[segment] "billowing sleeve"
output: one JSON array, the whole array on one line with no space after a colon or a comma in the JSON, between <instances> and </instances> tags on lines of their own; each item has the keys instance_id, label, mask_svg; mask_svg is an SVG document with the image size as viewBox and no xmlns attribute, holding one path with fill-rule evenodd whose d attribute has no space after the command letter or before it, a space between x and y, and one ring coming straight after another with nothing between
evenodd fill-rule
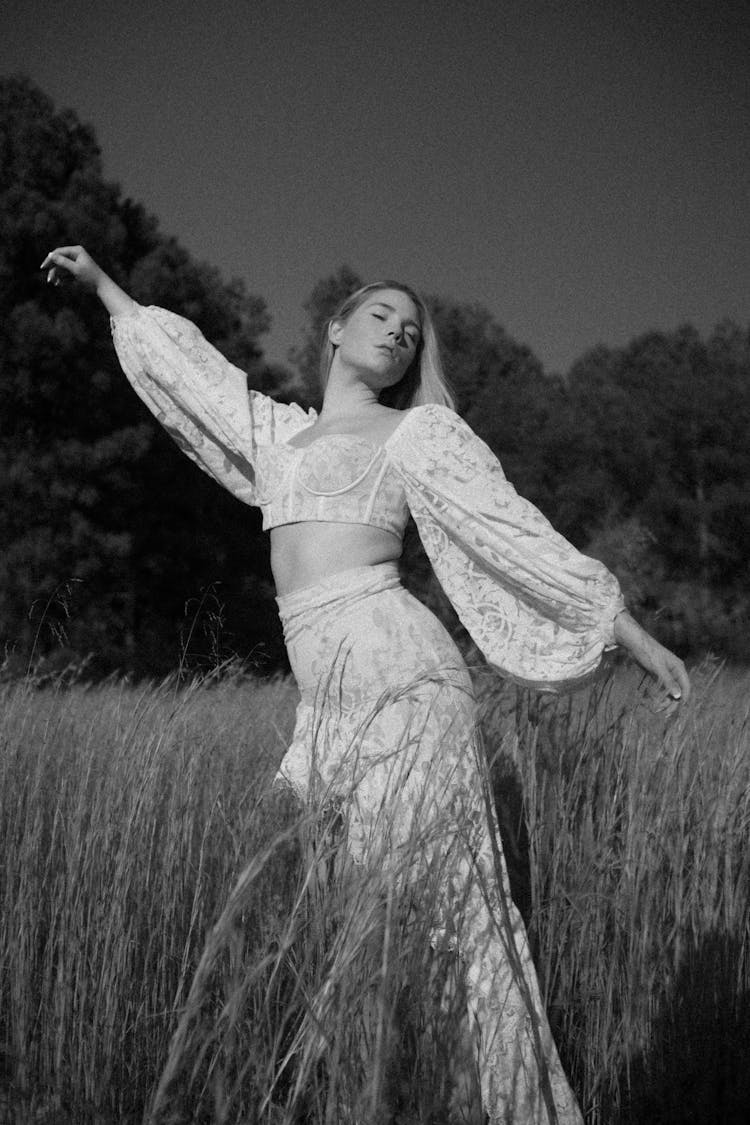
<instances>
[{"instance_id":1,"label":"billowing sleeve","mask_svg":"<svg viewBox=\"0 0 750 1125\"><path fill-rule=\"evenodd\" d=\"M491 450L457 414L442 405L417 406L399 428L390 444L391 457L404 483L408 504L435 573L466 629L491 664L520 683L552 689L593 672L606 648L614 646L614 617L625 607L618 582L603 564L578 552L533 505L517 495Z\"/></svg>"},{"instance_id":2,"label":"billowing sleeve","mask_svg":"<svg viewBox=\"0 0 750 1125\"><path fill-rule=\"evenodd\" d=\"M205 339L193 322L157 307L135 305L133 313L111 318L113 340L121 366L139 396L180 447L199 466L243 502L256 504L254 463L256 446L285 440L314 421L315 411L306 412L299 406L278 403L266 395L248 389L245 374L230 363Z\"/></svg>"}]
</instances>

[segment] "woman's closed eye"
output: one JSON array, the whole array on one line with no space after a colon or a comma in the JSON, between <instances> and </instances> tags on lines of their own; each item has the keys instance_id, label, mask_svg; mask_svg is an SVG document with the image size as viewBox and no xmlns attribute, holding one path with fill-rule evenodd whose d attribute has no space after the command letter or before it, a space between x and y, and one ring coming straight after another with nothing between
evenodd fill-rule
<instances>
[{"instance_id":1,"label":"woman's closed eye","mask_svg":"<svg viewBox=\"0 0 750 1125\"><path fill-rule=\"evenodd\" d=\"M420 336L415 331L404 333L402 330L400 334L403 340L415 347L418 345ZM382 322L386 322L386 316L372 311L372 316Z\"/></svg>"}]
</instances>

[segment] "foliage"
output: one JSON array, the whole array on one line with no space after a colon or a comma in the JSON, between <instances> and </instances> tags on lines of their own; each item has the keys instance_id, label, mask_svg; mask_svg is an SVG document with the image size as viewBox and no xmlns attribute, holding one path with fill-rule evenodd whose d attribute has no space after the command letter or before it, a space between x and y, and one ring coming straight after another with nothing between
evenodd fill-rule
<instances>
[{"instance_id":1,"label":"foliage","mask_svg":"<svg viewBox=\"0 0 750 1125\"><path fill-rule=\"evenodd\" d=\"M496 322L486 308L431 297L429 303L438 331L446 372L456 397L457 409L472 427L500 456L507 475L521 493L544 510L548 511L555 491L550 486L546 461L549 433L559 418L560 404L564 402L564 390L558 380L545 376L541 363L528 346L518 343Z\"/></svg>"},{"instance_id":2,"label":"foliage","mask_svg":"<svg viewBox=\"0 0 750 1125\"><path fill-rule=\"evenodd\" d=\"M80 655L94 651L99 672L116 666L152 672L174 666L185 603L221 575L225 602L249 598L236 646L247 652L275 633L268 614L269 594L253 576L267 580L267 555L256 516L222 493L181 456L133 394L119 370L102 311L93 295L72 288L64 293L46 286L38 264L53 245L82 243L142 303L158 303L191 317L228 357L249 371L252 384L271 390L276 377L263 366L258 341L270 322L262 299L249 295L241 281L223 282L214 268L194 261L176 240L160 233L157 221L102 177L100 154L93 132L70 111L56 112L52 102L26 78L0 79L0 493L0 640L27 653L34 642L39 653L48 648L46 630L39 631L38 606L61 606L54 591L75 584L74 600L46 621L66 625L67 644Z\"/></svg>"},{"instance_id":3,"label":"foliage","mask_svg":"<svg viewBox=\"0 0 750 1125\"><path fill-rule=\"evenodd\" d=\"M651 558L658 559L644 604L672 619L667 639L678 638L695 649L734 647L734 655L748 659L750 647L741 645L737 629L746 616L750 566L745 545L750 539L750 443L750 333L724 321L704 340L688 325L672 333L650 333L617 350L599 348L583 357L570 371L569 485L575 490L570 501L579 511L561 522L596 537L604 525L636 519L651 541ZM689 589L691 625L680 607ZM723 601L729 612L718 609Z\"/></svg>"}]
</instances>

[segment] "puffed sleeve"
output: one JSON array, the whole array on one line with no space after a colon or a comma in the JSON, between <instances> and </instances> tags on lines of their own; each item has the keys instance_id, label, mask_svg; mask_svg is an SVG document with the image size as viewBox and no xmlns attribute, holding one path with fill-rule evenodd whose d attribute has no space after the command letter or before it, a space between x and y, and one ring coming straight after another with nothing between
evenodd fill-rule
<instances>
[{"instance_id":1,"label":"puffed sleeve","mask_svg":"<svg viewBox=\"0 0 750 1125\"><path fill-rule=\"evenodd\" d=\"M389 443L391 458L403 481L409 507L437 577L467 630L488 661L516 681L553 690L594 671L605 649L614 646L614 618L625 607L618 582L602 564L578 552L533 505L519 496L507 480L495 455L461 418L445 406L429 405L414 408Z\"/></svg>"},{"instance_id":2,"label":"puffed sleeve","mask_svg":"<svg viewBox=\"0 0 750 1125\"><path fill-rule=\"evenodd\" d=\"M256 504L254 462L256 446L285 440L314 421L315 411L306 412L299 406L278 403L266 395L248 389L245 374L226 360L204 337L191 321L160 308L135 305L133 313L111 318L113 340L121 366L139 396L180 447L199 466L243 502Z\"/></svg>"}]
</instances>

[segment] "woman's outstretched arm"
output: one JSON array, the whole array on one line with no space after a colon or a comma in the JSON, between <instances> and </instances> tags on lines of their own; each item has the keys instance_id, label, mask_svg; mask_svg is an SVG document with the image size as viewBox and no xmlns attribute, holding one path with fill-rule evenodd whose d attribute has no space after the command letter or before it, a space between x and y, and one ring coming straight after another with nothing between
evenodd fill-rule
<instances>
[{"instance_id":1,"label":"woman's outstretched arm","mask_svg":"<svg viewBox=\"0 0 750 1125\"><path fill-rule=\"evenodd\" d=\"M196 325L175 313L153 306L144 307L129 297L93 260L82 246L61 246L48 253L42 265L49 282L58 285L62 276L70 276L81 284L95 290L111 316L113 341L122 368L138 395L187 456L244 503L256 504L255 463L258 446L284 441L313 422L314 415L293 404L280 403L248 386L246 374L233 365L206 340Z\"/></svg>"},{"instance_id":2,"label":"woman's outstretched arm","mask_svg":"<svg viewBox=\"0 0 750 1125\"><path fill-rule=\"evenodd\" d=\"M470 635L491 664L514 680L545 690L560 690L595 671L605 650L620 645L659 682L660 708L670 708L688 697L689 683L683 663L641 628L626 611L617 579L599 562L580 553L552 527L540 511L516 493L491 449L452 410L434 403L416 407L389 442L389 453L403 481L410 509L437 577Z\"/></svg>"},{"instance_id":3,"label":"woman's outstretched arm","mask_svg":"<svg viewBox=\"0 0 750 1125\"><path fill-rule=\"evenodd\" d=\"M136 304L94 261L83 247L79 245L59 247L49 253L42 263L40 268L47 269L47 281L52 284L60 284L62 273L67 272L83 285L94 289L111 316L119 316L131 314L135 310Z\"/></svg>"}]
</instances>

